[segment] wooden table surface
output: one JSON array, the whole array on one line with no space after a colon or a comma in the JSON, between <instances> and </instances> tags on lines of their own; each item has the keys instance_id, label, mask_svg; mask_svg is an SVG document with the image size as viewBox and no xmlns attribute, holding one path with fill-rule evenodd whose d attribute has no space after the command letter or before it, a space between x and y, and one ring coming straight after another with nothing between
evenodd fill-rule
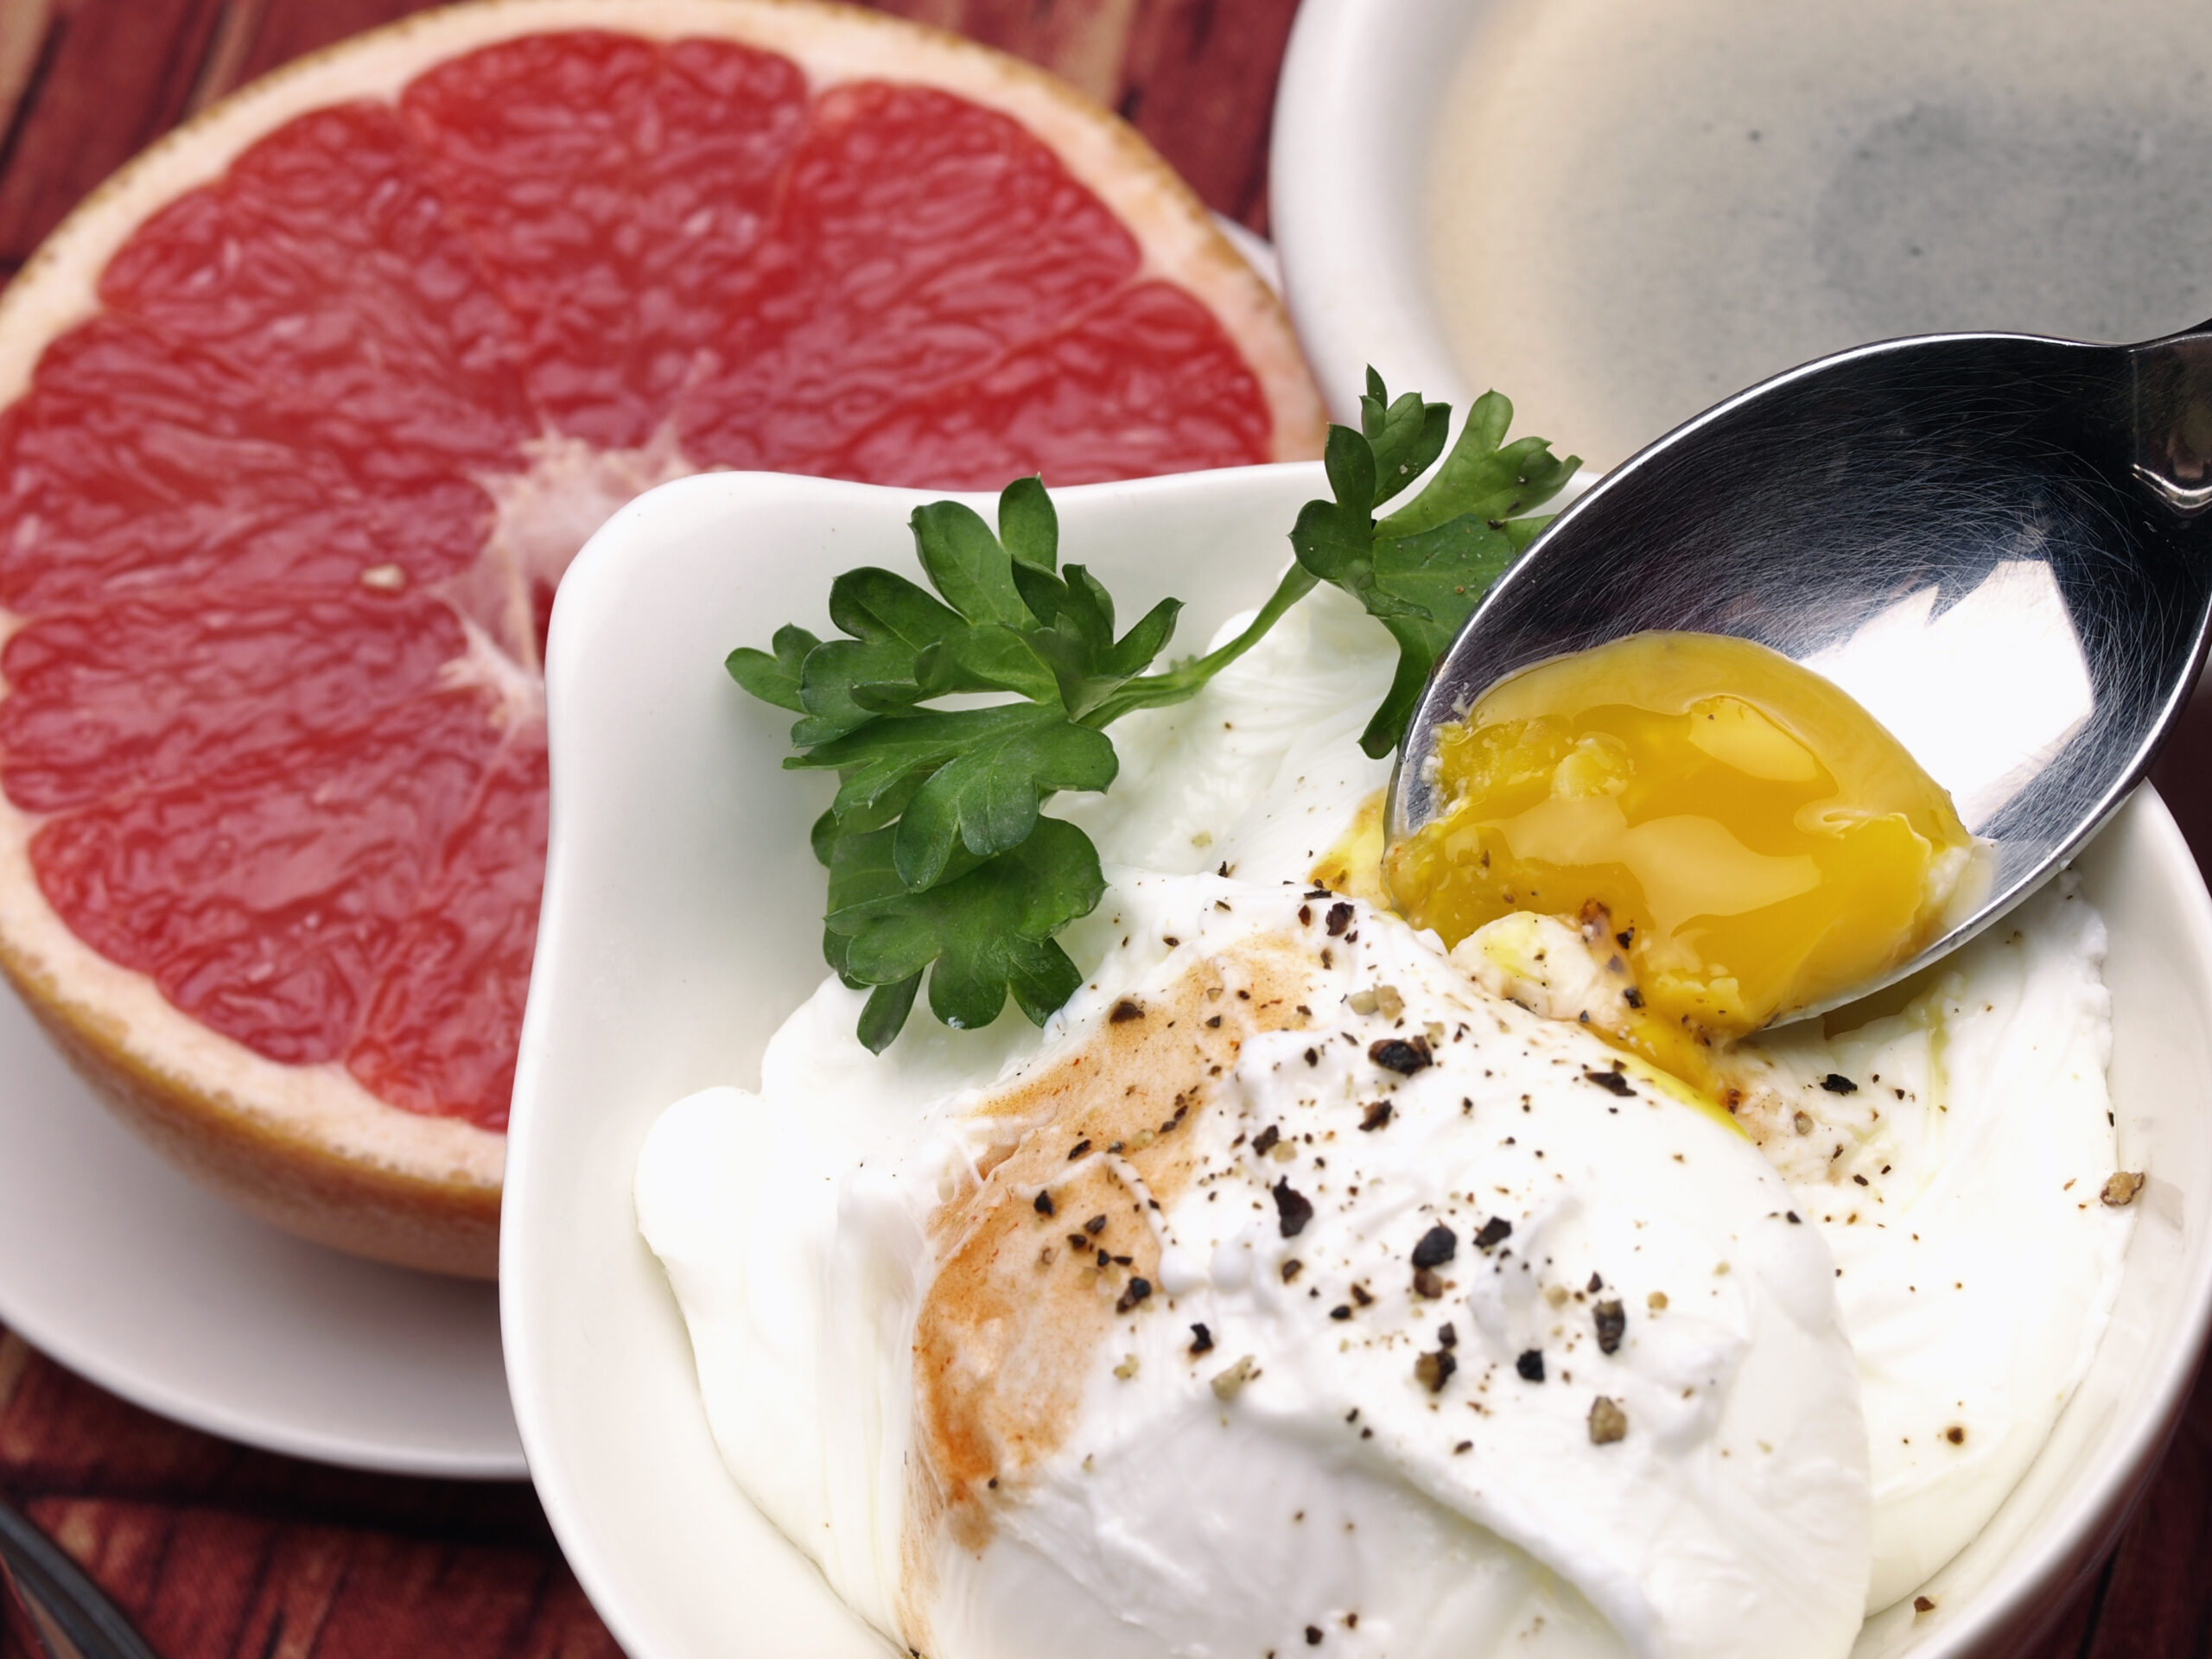
<instances>
[{"instance_id":1,"label":"wooden table surface","mask_svg":"<svg viewBox=\"0 0 2212 1659\"><path fill-rule=\"evenodd\" d=\"M527 1486L411 1480L334 1471L246 1449L169 1424L114 1399L0 1331L0 1486L92 1571L168 1659L321 1659L435 1653L457 1659L595 1659L618 1652L565 1567ZM135 151L213 99L282 61L414 8L404 0L0 0L0 267L11 273L74 202ZM895 0L887 9L965 33L1047 66L1133 121L1217 210L1266 231L1266 145L1274 85L1294 0ZM2212 1385L2200 1383L2176 1444L2120 1545L2031 1659L2170 1659L2212 1655ZM2178 736L2157 774L2203 861L2212 859L2212 715ZM0 1659L34 1654L19 1621L0 1611Z\"/></svg>"}]
</instances>

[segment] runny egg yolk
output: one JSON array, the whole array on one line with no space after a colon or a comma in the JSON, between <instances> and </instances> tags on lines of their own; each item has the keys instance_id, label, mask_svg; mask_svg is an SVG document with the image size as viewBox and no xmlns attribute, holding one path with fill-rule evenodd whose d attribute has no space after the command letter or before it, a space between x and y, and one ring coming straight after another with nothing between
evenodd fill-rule
<instances>
[{"instance_id":1,"label":"runny egg yolk","mask_svg":"<svg viewBox=\"0 0 2212 1659\"><path fill-rule=\"evenodd\" d=\"M1385 875L1401 912L1452 945L1494 919L1522 910L1570 916L1612 935L1629 1010L1618 1035L1670 1069L1696 1073L1684 1046L1725 1043L1901 965L1938 935L1974 844L1944 791L1885 728L1837 686L1766 648L1733 637L1650 632L1541 664L1500 683L1438 740L1440 816L1390 851Z\"/></svg>"}]
</instances>

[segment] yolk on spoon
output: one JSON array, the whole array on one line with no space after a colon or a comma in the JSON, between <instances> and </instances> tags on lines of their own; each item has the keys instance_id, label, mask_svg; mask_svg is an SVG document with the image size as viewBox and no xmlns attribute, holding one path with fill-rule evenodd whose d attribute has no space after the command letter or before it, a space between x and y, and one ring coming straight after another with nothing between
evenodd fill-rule
<instances>
[{"instance_id":1,"label":"yolk on spoon","mask_svg":"<svg viewBox=\"0 0 2212 1659\"><path fill-rule=\"evenodd\" d=\"M1526 911L1595 919L1614 936L1635 1014L1617 1034L1677 1074L1706 1072L1691 1050L1732 1039L1902 964L1937 936L1974 844L1944 791L1872 716L1831 682L1752 642L1718 635L1652 632L1541 664L1495 686L1462 721L1440 732L1436 760L1443 812L1391 851L1384 874L1400 912L1451 945L1499 917Z\"/></svg>"}]
</instances>

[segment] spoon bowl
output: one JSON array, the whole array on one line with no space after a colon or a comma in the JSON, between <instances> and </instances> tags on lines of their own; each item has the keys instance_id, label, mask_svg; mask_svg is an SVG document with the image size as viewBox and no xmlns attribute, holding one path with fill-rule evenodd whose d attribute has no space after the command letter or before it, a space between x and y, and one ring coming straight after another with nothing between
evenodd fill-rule
<instances>
[{"instance_id":1,"label":"spoon bowl","mask_svg":"<svg viewBox=\"0 0 2212 1659\"><path fill-rule=\"evenodd\" d=\"M1951 795L1967 829L1989 844L1986 885L1928 949L1877 979L1778 1014L1777 1022L1813 1016L1881 988L1962 944L2029 895L2119 810L2186 703L2204 654L2212 587L2212 323L2202 329L2128 347L2003 334L1929 335L1862 346L1796 368L1728 399L1646 448L1578 499L1497 582L1439 665L1410 725L1391 791L1388 825L1394 843L1442 812L1431 765L1440 732L1501 680L1540 662L1647 630L1695 631L1749 639L1824 675L1856 697Z\"/></svg>"}]
</instances>

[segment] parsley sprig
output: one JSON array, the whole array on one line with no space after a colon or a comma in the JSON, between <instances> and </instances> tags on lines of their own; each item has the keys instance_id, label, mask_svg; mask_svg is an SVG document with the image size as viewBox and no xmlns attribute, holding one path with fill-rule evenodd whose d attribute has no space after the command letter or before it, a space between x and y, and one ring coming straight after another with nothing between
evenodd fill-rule
<instances>
[{"instance_id":1,"label":"parsley sprig","mask_svg":"<svg viewBox=\"0 0 2212 1659\"><path fill-rule=\"evenodd\" d=\"M1448 408L1409 393L1393 400L1371 369L1359 429L1331 428L1325 461L1333 500L1306 503L1290 533L1296 560L1249 626L1215 652L1148 672L1173 637L1181 602L1166 599L1117 636L1112 597L1085 566L1058 564L1058 517L1039 479L1018 479L1000 495L995 528L966 505L944 500L918 507L910 524L929 588L880 567L848 571L831 584L829 614L842 637L824 640L794 625L778 630L768 652L741 647L728 657L729 674L751 695L797 714L786 768L835 771L838 791L812 830L813 850L830 872L823 954L847 985L869 990L857 1034L879 1053L902 1029L926 976L931 1014L950 1027L980 1027L997 1019L1008 996L1039 1025L1072 995L1082 977L1056 936L1099 903L1105 887L1096 847L1080 829L1039 810L1056 791L1107 790L1119 766L1106 727L1126 713L1185 701L1259 641L1296 602L1325 581L1357 596L1399 644L1392 689L1361 741L1378 758L1398 744L1428 673L1493 581L1548 520L1525 516L1556 493L1580 464L1533 437L1503 444L1511 404L1494 391L1479 399L1447 456ZM1434 466L1434 477L1394 513L1375 515Z\"/></svg>"},{"instance_id":2,"label":"parsley sprig","mask_svg":"<svg viewBox=\"0 0 2212 1659\"><path fill-rule=\"evenodd\" d=\"M1379 521L1373 515L1435 463L1447 436L1449 408L1408 393L1392 402L1379 375L1370 367L1361 405L1362 431L1332 426L1324 462L1334 499L1306 504L1290 535L1300 565L1357 597L1396 640L1401 653L1392 686L1360 739L1364 753L1379 759L1399 744L1430 673L1495 580L1551 519L1524 516L1557 493L1580 464L1578 457L1555 458L1543 438L1528 437L1503 445L1512 413L1510 402L1493 390L1475 401L1459 440L1429 482L1403 506Z\"/></svg>"}]
</instances>

